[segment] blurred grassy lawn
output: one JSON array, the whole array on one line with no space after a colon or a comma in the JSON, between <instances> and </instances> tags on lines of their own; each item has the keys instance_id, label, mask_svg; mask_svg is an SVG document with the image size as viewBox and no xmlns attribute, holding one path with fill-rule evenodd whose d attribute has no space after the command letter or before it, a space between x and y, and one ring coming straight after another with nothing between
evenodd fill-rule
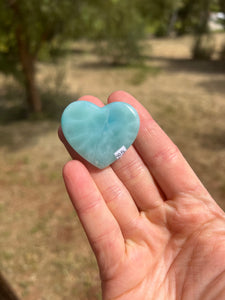
<instances>
[{"instance_id":1,"label":"blurred grassy lawn","mask_svg":"<svg viewBox=\"0 0 225 300\"><path fill-rule=\"evenodd\" d=\"M0 147L0 188L1 192L0 205L0 268L13 285L23 300L53 300L64 299L95 300L100 299L100 287L96 263L81 227L65 191L61 175L62 167L69 157L57 138L57 129L62 107L82 94L92 94L105 101L111 92L118 89L126 90L140 100L183 152L188 161L220 205L225 209L225 181L224 177L225 163L225 65L216 61L190 61L190 37L172 39L159 39L152 42L152 48L147 42L145 46L146 62L145 66L121 67L113 67L101 62L92 51L92 46L84 43L73 44L69 55L62 58L55 64L46 63L38 65L38 79L46 104L50 110L49 120L1 122L0 129L1 142ZM0 75L0 99L2 103L2 119L8 113L14 112L16 117L21 114L16 110L23 96L12 79ZM218 46L225 37L223 33L216 36ZM9 102L10 97L15 102Z\"/></svg>"}]
</instances>

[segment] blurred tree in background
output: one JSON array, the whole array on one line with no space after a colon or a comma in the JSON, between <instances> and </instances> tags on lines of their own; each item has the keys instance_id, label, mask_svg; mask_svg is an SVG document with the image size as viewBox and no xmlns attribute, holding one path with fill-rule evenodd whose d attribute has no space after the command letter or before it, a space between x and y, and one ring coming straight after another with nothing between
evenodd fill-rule
<instances>
[{"instance_id":1,"label":"blurred tree in background","mask_svg":"<svg viewBox=\"0 0 225 300\"><path fill-rule=\"evenodd\" d=\"M30 112L38 113L42 111L42 106L36 83L35 72L35 65L38 59L38 55L43 47L47 47L49 51L52 43L60 44L64 40L72 36L74 37L79 36L80 32L79 13L80 6L82 1L78 0L39 0L41 1L32 0L28 1L24 0L0 0L0 57L1 69L7 73L12 73L25 87L26 91L27 105Z\"/></svg>"},{"instance_id":2,"label":"blurred tree in background","mask_svg":"<svg viewBox=\"0 0 225 300\"><path fill-rule=\"evenodd\" d=\"M201 0L197 1L183 0L182 6L180 8L178 12L177 25L176 23L177 29L177 33L180 34L190 33L194 34L194 42L192 50L193 58L200 59L210 59L212 55L214 50L214 46L213 41L209 27L210 15L213 11L219 11L220 7L219 6L219 1L215 0Z\"/></svg>"},{"instance_id":3,"label":"blurred tree in background","mask_svg":"<svg viewBox=\"0 0 225 300\"><path fill-rule=\"evenodd\" d=\"M209 30L209 20L211 12L225 12L225 0L160 0L156 1L144 0L106 0L62 0L29 0L0 0L0 69L6 73L11 73L25 86L27 105L29 112L38 113L42 111L42 105L37 87L35 72L35 66L43 50L51 55L64 41L84 38L95 42L97 51L99 55L114 64L129 63L141 58L141 50L140 41L149 34L156 36L180 35L188 33L194 34L195 40L192 57L209 59L213 52L213 45Z\"/></svg>"},{"instance_id":4,"label":"blurred tree in background","mask_svg":"<svg viewBox=\"0 0 225 300\"><path fill-rule=\"evenodd\" d=\"M109 1L101 0L97 0L95 1L89 1L88 5L85 6L83 13L87 26L85 31L90 39L96 42L96 47L98 54L104 58L108 58L112 64L130 63L140 58L141 52L141 48L139 42L144 36L145 27L143 18L137 6L138 0L107 0Z\"/></svg>"},{"instance_id":5,"label":"blurred tree in background","mask_svg":"<svg viewBox=\"0 0 225 300\"><path fill-rule=\"evenodd\" d=\"M138 3L138 8L141 13L141 14L145 21L146 26L147 24L147 29L149 33L154 34L154 35L159 37L166 36L171 33L174 28L176 20L177 11L181 4L181 0L166 0L152 1L144 0L142 1L137 1Z\"/></svg>"}]
</instances>

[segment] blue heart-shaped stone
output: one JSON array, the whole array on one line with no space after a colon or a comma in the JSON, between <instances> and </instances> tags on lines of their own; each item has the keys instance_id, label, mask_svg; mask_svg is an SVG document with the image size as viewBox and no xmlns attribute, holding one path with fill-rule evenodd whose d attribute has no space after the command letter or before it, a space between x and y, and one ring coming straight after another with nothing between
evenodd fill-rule
<instances>
[{"instance_id":1,"label":"blue heart-shaped stone","mask_svg":"<svg viewBox=\"0 0 225 300\"><path fill-rule=\"evenodd\" d=\"M62 131L66 139L76 152L93 165L101 169L109 165L122 156L122 155L130 146L136 138L139 128L140 122L138 114L132 106L123 102L114 102L103 107L99 107L92 103L87 101L75 101L66 107L62 115L61 122Z\"/></svg>"}]
</instances>

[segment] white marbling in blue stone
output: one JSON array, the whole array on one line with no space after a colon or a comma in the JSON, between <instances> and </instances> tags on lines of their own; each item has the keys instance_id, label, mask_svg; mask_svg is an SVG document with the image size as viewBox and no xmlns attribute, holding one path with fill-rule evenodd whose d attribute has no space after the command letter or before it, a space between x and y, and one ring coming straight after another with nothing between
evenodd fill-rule
<instances>
[{"instance_id":1,"label":"white marbling in blue stone","mask_svg":"<svg viewBox=\"0 0 225 300\"><path fill-rule=\"evenodd\" d=\"M117 102L111 103L103 107L99 107L92 103L87 101L75 101L66 107L62 115L61 122L62 130L66 139L76 152L89 162L100 169L104 168L112 163L117 159L121 157L134 141L138 133L140 122L138 114L132 106L123 102Z\"/></svg>"}]
</instances>

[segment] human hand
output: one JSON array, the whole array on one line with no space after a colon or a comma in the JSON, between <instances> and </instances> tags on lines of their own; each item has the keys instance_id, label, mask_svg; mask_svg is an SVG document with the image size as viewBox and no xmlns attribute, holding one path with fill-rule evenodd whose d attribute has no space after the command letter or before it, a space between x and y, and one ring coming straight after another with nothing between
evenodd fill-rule
<instances>
[{"instance_id":1,"label":"human hand","mask_svg":"<svg viewBox=\"0 0 225 300\"><path fill-rule=\"evenodd\" d=\"M59 136L74 160L67 163L62 171L68 193L84 228L98 263L102 285L103 300L166 300L225 299L225 214L216 204L183 157L177 148L152 118L142 105L130 95L122 91L116 91L109 97L108 102L121 101L131 104L138 112L140 117L140 130L133 146L129 148L122 158L103 170L99 170L83 160L69 145L59 128ZM100 106L104 106L100 100L92 96L85 96L80 99L92 102Z\"/></svg>"}]
</instances>

